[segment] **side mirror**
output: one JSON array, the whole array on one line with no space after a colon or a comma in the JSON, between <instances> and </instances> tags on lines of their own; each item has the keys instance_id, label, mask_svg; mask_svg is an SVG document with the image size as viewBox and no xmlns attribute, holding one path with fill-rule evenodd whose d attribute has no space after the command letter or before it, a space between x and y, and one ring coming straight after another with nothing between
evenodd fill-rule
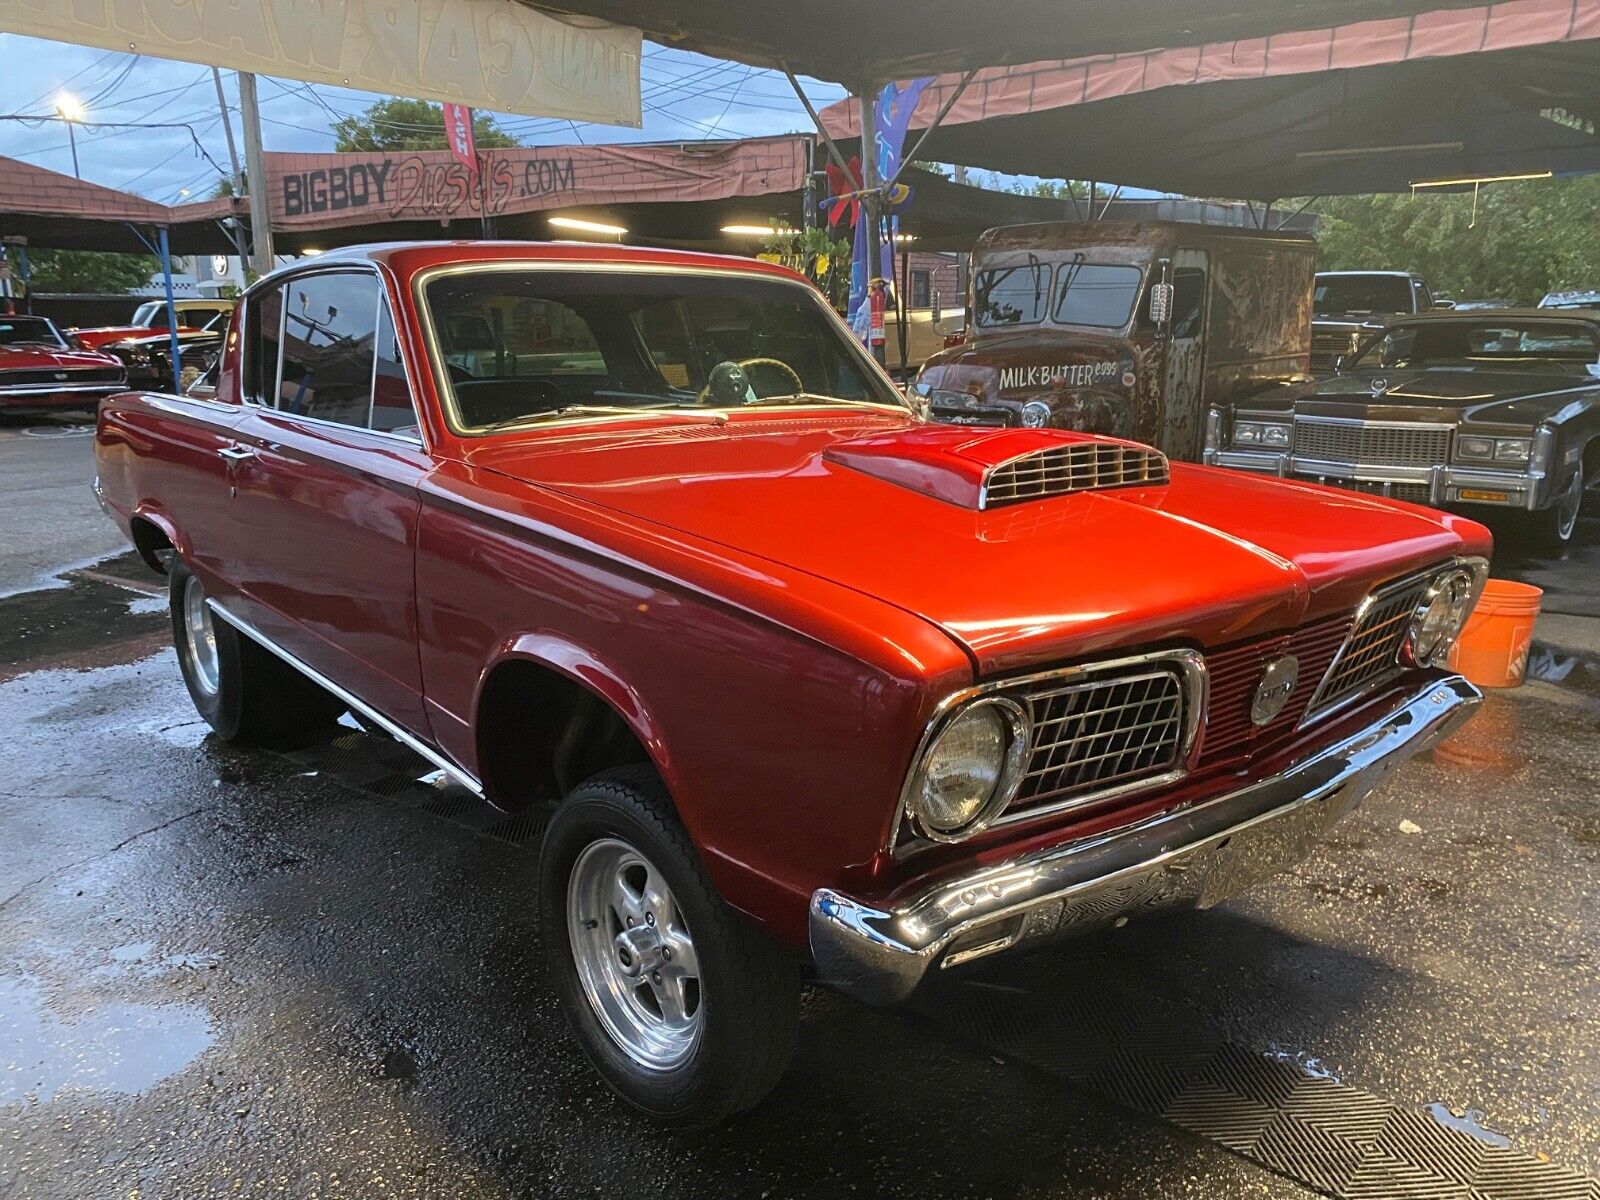
<instances>
[{"instance_id":1,"label":"side mirror","mask_svg":"<svg viewBox=\"0 0 1600 1200\"><path fill-rule=\"evenodd\" d=\"M1156 283L1150 288L1149 309L1149 319L1155 326L1163 326L1170 320L1173 308L1174 288L1170 283Z\"/></svg>"},{"instance_id":2,"label":"side mirror","mask_svg":"<svg viewBox=\"0 0 1600 1200\"><path fill-rule=\"evenodd\" d=\"M1348 355L1341 354L1335 357L1332 365L1334 374L1338 374L1344 371Z\"/></svg>"},{"instance_id":3,"label":"side mirror","mask_svg":"<svg viewBox=\"0 0 1600 1200\"><path fill-rule=\"evenodd\" d=\"M1453 310L1456 306L1456 301L1449 299L1435 299L1433 307L1437 310Z\"/></svg>"},{"instance_id":4,"label":"side mirror","mask_svg":"<svg viewBox=\"0 0 1600 1200\"><path fill-rule=\"evenodd\" d=\"M932 320L936 327L942 317L942 305L940 292L936 288L932 293Z\"/></svg>"}]
</instances>

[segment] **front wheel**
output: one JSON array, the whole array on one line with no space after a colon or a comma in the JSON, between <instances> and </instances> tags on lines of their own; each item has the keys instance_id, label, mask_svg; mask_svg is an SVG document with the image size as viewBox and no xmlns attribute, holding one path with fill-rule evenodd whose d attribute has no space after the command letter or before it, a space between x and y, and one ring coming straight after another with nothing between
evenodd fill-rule
<instances>
[{"instance_id":1,"label":"front wheel","mask_svg":"<svg viewBox=\"0 0 1600 1200\"><path fill-rule=\"evenodd\" d=\"M1535 548L1550 553L1559 552L1571 543L1586 494L1584 474L1581 469L1575 471L1565 489L1548 508L1526 513L1528 533Z\"/></svg>"},{"instance_id":2,"label":"front wheel","mask_svg":"<svg viewBox=\"0 0 1600 1200\"><path fill-rule=\"evenodd\" d=\"M542 938L558 993L583 1050L607 1083L631 1104L659 1122L688 1128L711 1125L757 1104L778 1081L792 1053L798 1025L799 976L795 962L725 903L706 880L663 786L648 768L628 767L605 773L573 790L552 819L542 845L539 881Z\"/></svg>"}]
</instances>

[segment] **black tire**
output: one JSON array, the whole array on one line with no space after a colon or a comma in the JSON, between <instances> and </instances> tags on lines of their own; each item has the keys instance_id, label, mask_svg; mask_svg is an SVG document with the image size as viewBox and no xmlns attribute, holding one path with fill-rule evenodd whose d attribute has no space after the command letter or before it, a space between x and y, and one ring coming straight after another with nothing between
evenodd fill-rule
<instances>
[{"instance_id":1,"label":"black tire","mask_svg":"<svg viewBox=\"0 0 1600 1200\"><path fill-rule=\"evenodd\" d=\"M210 626L215 645L215 680L212 686L202 676L190 643L190 631L184 608L191 588L201 587L185 564L175 554L168 559L169 603L174 642L184 680L195 707L221 741L243 744L276 743L329 731L346 709L345 704L219 617L212 616Z\"/></svg>"},{"instance_id":2,"label":"black tire","mask_svg":"<svg viewBox=\"0 0 1600 1200\"><path fill-rule=\"evenodd\" d=\"M793 1054L798 1025L800 982L797 962L722 900L702 873L694 849L659 778L647 767L631 766L608 771L573 789L551 820L543 840L539 868L540 919L547 964L570 1023L583 1050L603 1078L623 1099L657 1122L681 1128L704 1128L755 1106L777 1083ZM640 1062L605 1028L581 980L567 920L569 886L575 865L587 848L614 839L638 852L664 877L678 912L687 923L698 964L700 1024L686 1059L659 1070Z\"/></svg>"}]
</instances>

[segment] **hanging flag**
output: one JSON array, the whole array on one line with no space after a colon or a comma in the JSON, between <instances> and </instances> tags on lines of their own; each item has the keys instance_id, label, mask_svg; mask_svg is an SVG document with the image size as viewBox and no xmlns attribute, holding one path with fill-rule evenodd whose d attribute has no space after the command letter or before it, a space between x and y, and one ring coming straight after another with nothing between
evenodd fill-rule
<instances>
[{"instance_id":1,"label":"hanging flag","mask_svg":"<svg viewBox=\"0 0 1600 1200\"><path fill-rule=\"evenodd\" d=\"M871 246L872 236L865 228L866 222L857 220L850 295L846 318L856 336L867 346L882 340L881 323L886 288L894 276L892 244L885 229L880 230L876 253ZM917 78L904 84L892 83L884 87L875 101L875 152L878 180L887 182L899 171L907 131L921 95L934 77ZM886 214L891 207L903 204L910 196L910 191L899 184L884 194L881 207Z\"/></svg>"},{"instance_id":2,"label":"hanging flag","mask_svg":"<svg viewBox=\"0 0 1600 1200\"><path fill-rule=\"evenodd\" d=\"M454 156L472 176L477 176L478 166L473 126L473 109L464 105L446 102L443 106L444 125L448 144Z\"/></svg>"}]
</instances>

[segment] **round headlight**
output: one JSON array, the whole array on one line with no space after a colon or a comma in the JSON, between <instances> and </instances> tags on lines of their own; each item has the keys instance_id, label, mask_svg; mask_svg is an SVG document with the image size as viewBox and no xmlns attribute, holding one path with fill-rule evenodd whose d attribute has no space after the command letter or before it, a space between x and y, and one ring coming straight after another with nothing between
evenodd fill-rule
<instances>
[{"instance_id":1,"label":"round headlight","mask_svg":"<svg viewBox=\"0 0 1600 1200\"><path fill-rule=\"evenodd\" d=\"M946 724L927 749L914 779L909 799L912 813L924 833L935 840L957 840L978 831L1010 802L1019 786L1029 747L1028 719L1018 704L1003 698L988 698L971 703Z\"/></svg>"},{"instance_id":2,"label":"round headlight","mask_svg":"<svg viewBox=\"0 0 1600 1200\"><path fill-rule=\"evenodd\" d=\"M1454 570L1437 579L1426 603L1414 618L1407 640L1407 656L1414 665L1427 666L1442 663L1470 614L1474 588L1474 577L1470 571Z\"/></svg>"},{"instance_id":3,"label":"round headlight","mask_svg":"<svg viewBox=\"0 0 1600 1200\"><path fill-rule=\"evenodd\" d=\"M1029 428L1042 428L1049 424L1051 416L1051 410L1048 404L1040 401L1030 401L1024 405L1021 411L1022 424Z\"/></svg>"}]
</instances>

